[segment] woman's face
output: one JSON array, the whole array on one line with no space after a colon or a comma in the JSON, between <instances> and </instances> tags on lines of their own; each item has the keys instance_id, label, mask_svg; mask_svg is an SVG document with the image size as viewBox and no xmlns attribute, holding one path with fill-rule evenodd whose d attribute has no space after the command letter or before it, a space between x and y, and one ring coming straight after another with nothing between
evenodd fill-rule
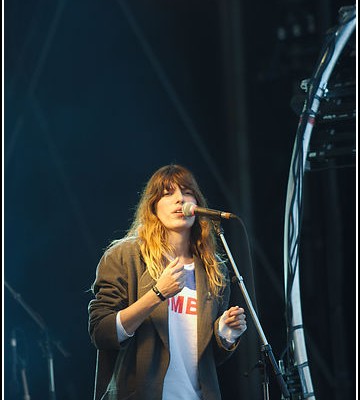
<instances>
[{"instance_id":1,"label":"woman's face","mask_svg":"<svg viewBox=\"0 0 360 400\"><path fill-rule=\"evenodd\" d=\"M197 204L193 191L175 184L169 189L165 189L163 195L158 202L156 206L156 212L157 216L164 226L169 230L180 232L190 230L195 221L195 217L185 217L182 211L182 207L185 202L190 202Z\"/></svg>"}]
</instances>

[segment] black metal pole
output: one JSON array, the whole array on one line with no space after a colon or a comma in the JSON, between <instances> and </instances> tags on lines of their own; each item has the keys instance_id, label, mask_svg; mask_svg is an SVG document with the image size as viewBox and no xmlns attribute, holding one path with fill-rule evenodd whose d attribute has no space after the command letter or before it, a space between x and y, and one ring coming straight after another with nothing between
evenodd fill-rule
<instances>
[{"instance_id":1,"label":"black metal pole","mask_svg":"<svg viewBox=\"0 0 360 400\"><path fill-rule=\"evenodd\" d=\"M19 361L21 365L20 376L21 374L21 379L23 387L24 394L23 397L24 400L30 400L30 396L28 386L26 372L26 364L24 359L19 358Z\"/></svg>"},{"instance_id":2,"label":"black metal pole","mask_svg":"<svg viewBox=\"0 0 360 400\"><path fill-rule=\"evenodd\" d=\"M239 286L243 296L260 338L262 345L261 351L263 355L263 359L264 363L263 367L265 372L263 385L264 391L263 389L264 396L268 395L268 387L267 383L268 377L266 373L266 362L269 361L278 382L282 394L285 399L291 398L285 381L275 360L271 347L268 342L262 328L248 293L242 277L238 270L227 243L221 226L220 219L218 219L213 221L213 225L216 233L220 238L233 269ZM268 399L270 397L264 397L264 399Z\"/></svg>"},{"instance_id":3,"label":"black metal pole","mask_svg":"<svg viewBox=\"0 0 360 400\"><path fill-rule=\"evenodd\" d=\"M45 355L47 359L48 374L49 380L49 400L56 400L55 384L54 375L54 366L52 350L52 343L47 326L38 314L32 310L30 306L25 303L20 294L15 291L5 280L4 283L7 288L13 296L16 301L22 306L41 329L43 332L45 337L44 342L44 347ZM67 356L67 353L59 346L59 342L54 342L55 344L64 355ZM28 393L25 393L25 399L30 399ZM27 389L27 382L26 384L26 391ZM24 376L21 377L24 378Z\"/></svg>"}]
</instances>

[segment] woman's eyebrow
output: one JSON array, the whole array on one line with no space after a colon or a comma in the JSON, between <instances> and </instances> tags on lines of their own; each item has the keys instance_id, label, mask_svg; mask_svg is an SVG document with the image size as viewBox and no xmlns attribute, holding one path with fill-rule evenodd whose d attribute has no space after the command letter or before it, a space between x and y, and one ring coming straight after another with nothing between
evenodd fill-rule
<instances>
[{"instance_id":1,"label":"woman's eyebrow","mask_svg":"<svg viewBox=\"0 0 360 400\"><path fill-rule=\"evenodd\" d=\"M191 187L183 185L181 185L180 188L182 190L188 190L193 192L193 189Z\"/></svg>"},{"instance_id":2,"label":"woman's eyebrow","mask_svg":"<svg viewBox=\"0 0 360 400\"><path fill-rule=\"evenodd\" d=\"M168 186L164 186L163 191L169 191L167 192L172 191L174 190L174 186L172 185L166 185Z\"/></svg>"}]
</instances>

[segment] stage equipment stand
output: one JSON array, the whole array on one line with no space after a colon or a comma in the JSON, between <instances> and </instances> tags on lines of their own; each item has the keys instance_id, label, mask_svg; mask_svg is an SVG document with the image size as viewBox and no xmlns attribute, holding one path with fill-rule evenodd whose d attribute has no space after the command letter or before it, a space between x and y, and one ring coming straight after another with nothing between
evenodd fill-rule
<instances>
[{"instance_id":1,"label":"stage equipment stand","mask_svg":"<svg viewBox=\"0 0 360 400\"><path fill-rule=\"evenodd\" d=\"M222 243L231 264L241 291L259 336L262 343L261 348L261 360L258 365L262 365L263 373L263 400L269 400L269 382L267 370L267 364L270 363L280 388L283 398L289 399L290 395L285 381L276 362L272 349L266 338L248 293L243 279L238 270L232 255L225 238L223 229L221 226L220 219L214 219L212 220L215 231ZM237 216L235 217L242 223L241 219Z\"/></svg>"},{"instance_id":2,"label":"stage equipment stand","mask_svg":"<svg viewBox=\"0 0 360 400\"><path fill-rule=\"evenodd\" d=\"M63 348L59 341L55 341L51 339L48 328L44 322L37 313L32 310L30 306L25 303L20 294L15 291L5 280L5 285L10 292L14 298L25 310L30 316L37 324L43 332L44 338L42 345L47 361L48 374L49 382L49 400L56 400L55 384L54 375L54 366L52 348L53 343L66 358L70 355ZM24 390L24 399L29 400L30 398L26 377L25 364L21 365L21 374Z\"/></svg>"},{"instance_id":3,"label":"stage equipment stand","mask_svg":"<svg viewBox=\"0 0 360 400\"><path fill-rule=\"evenodd\" d=\"M25 360L21 359L19 359L21 367L21 372L20 370L22 384L24 392L23 400L30 400L31 398L29 393L27 380L26 371L26 365Z\"/></svg>"}]
</instances>

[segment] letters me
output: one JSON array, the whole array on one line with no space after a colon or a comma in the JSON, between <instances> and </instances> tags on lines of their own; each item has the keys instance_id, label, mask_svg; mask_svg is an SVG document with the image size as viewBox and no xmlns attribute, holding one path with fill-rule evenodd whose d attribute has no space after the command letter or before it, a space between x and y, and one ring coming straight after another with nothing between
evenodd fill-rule
<instances>
[{"instance_id":1,"label":"letters me","mask_svg":"<svg viewBox=\"0 0 360 400\"><path fill-rule=\"evenodd\" d=\"M185 312L186 314L195 315L197 314L197 300L196 298L188 297L184 298L184 296L177 296L169 299L170 300L170 304L171 310L178 313L182 313ZM184 300L186 300L186 306L184 309Z\"/></svg>"}]
</instances>

